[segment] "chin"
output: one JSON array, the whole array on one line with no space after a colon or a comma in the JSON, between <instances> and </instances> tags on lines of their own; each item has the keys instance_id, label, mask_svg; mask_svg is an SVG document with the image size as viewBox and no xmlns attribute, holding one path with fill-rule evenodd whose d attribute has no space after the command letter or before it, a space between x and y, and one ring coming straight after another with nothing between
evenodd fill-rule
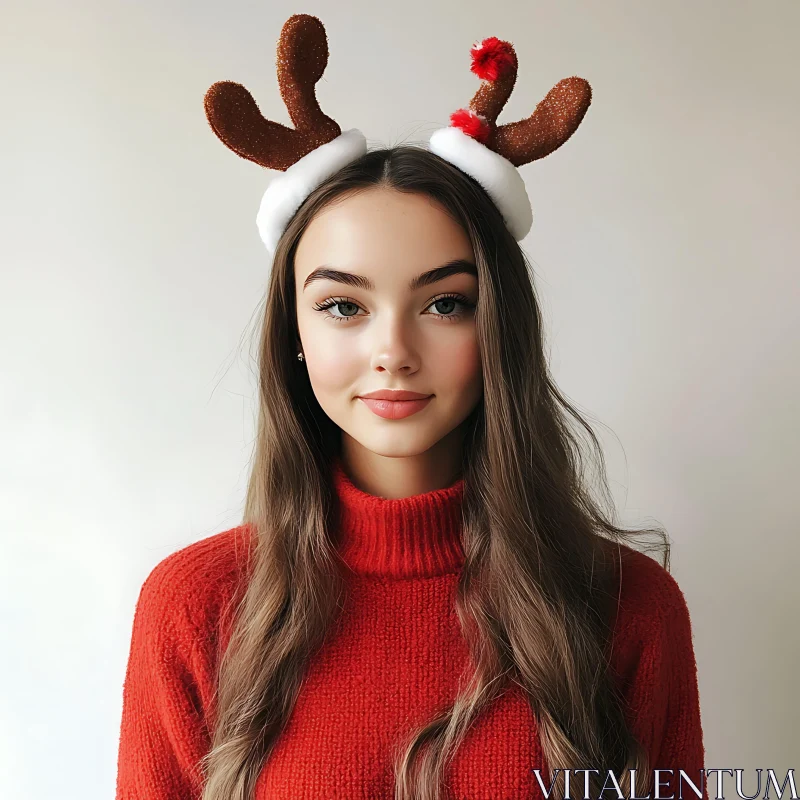
<instances>
[{"instance_id":1,"label":"chin","mask_svg":"<svg viewBox=\"0 0 800 800\"><path fill-rule=\"evenodd\" d=\"M392 458L405 458L417 456L427 452L436 442L423 437L418 438L400 435L393 435L384 437L370 436L356 439L362 446L374 453L383 457Z\"/></svg>"},{"instance_id":2,"label":"chin","mask_svg":"<svg viewBox=\"0 0 800 800\"><path fill-rule=\"evenodd\" d=\"M342 426L342 430L366 450L383 457L392 458L406 458L420 455L426 452L440 440L441 436L433 435L431 431L423 426L419 426L418 430L414 430L412 425L397 426L394 422L389 424L397 429L384 431L366 430L361 426L349 428Z\"/></svg>"}]
</instances>

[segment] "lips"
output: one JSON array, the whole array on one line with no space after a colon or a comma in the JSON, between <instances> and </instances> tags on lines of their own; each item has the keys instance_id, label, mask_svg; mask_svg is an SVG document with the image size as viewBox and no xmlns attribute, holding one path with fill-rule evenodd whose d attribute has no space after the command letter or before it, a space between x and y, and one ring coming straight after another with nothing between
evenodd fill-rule
<instances>
[{"instance_id":1,"label":"lips","mask_svg":"<svg viewBox=\"0 0 800 800\"><path fill-rule=\"evenodd\" d=\"M388 389L378 390L360 395L361 398L397 401L420 400L430 397L432 395L404 390Z\"/></svg>"},{"instance_id":2,"label":"lips","mask_svg":"<svg viewBox=\"0 0 800 800\"><path fill-rule=\"evenodd\" d=\"M369 396L360 396L359 398L373 413L385 419L401 419L417 413L427 406L434 396L430 395L415 399L403 400L396 400L377 398ZM403 394L417 394L415 393L400 393Z\"/></svg>"}]
</instances>

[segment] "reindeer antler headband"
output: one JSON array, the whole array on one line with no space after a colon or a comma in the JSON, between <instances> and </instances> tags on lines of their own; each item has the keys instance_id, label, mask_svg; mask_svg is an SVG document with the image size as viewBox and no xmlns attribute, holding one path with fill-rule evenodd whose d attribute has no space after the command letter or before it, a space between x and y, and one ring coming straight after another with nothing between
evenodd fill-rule
<instances>
[{"instance_id":1,"label":"reindeer antler headband","mask_svg":"<svg viewBox=\"0 0 800 800\"><path fill-rule=\"evenodd\" d=\"M312 191L335 172L367 152L366 137L356 128L342 132L338 123L321 111L314 90L328 63L328 46L324 26L317 17L296 13L285 22L278 41L277 76L281 94L294 128L263 118L250 92L243 85L230 81L217 82L207 90L204 100L207 119L217 137L239 156L283 173L272 180L264 195L256 218L261 238L271 254L291 218ZM485 189L500 210L508 228L517 241L525 237L533 223L531 205L518 167L548 155L567 141L579 126L591 102L591 88L587 81L575 76L557 82L527 119L497 126L496 120L512 92L517 76L517 56L511 43L491 36L473 45L471 71L484 81L468 105L450 115L450 126L432 133L429 149L473 178Z\"/></svg>"}]
</instances>

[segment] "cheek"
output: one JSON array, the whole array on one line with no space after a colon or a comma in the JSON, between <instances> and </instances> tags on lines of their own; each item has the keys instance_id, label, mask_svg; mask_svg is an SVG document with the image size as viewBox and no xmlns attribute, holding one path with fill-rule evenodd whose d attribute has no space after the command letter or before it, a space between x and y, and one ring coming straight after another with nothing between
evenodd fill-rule
<instances>
[{"instance_id":1,"label":"cheek","mask_svg":"<svg viewBox=\"0 0 800 800\"><path fill-rule=\"evenodd\" d=\"M347 389L352 389L363 369L356 348L343 346L341 337L324 330L315 330L306 337L307 344L305 345L307 370L315 392L319 394L338 394Z\"/></svg>"},{"instance_id":2,"label":"cheek","mask_svg":"<svg viewBox=\"0 0 800 800\"><path fill-rule=\"evenodd\" d=\"M480 355L477 340L473 337L465 337L459 341L451 341L448 346L439 352L437 360L437 384L448 386L464 390L470 387L482 385L482 371Z\"/></svg>"}]
</instances>

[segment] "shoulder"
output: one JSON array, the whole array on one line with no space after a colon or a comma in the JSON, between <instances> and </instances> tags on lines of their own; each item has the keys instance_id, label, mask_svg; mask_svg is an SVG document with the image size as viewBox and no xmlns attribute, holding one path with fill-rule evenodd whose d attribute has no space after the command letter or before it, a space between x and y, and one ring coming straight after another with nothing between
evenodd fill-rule
<instances>
[{"instance_id":1,"label":"shoulder","mask_svg":"<svg viewBox=\"0 0 800 800\"><path fill-rule=\"evenodd\" d=\"M620 671L625 672L634 666L646 652L663 657L667 653L677 656L688 654L692 649L692 630L688 605L684 594L674 576L655 559L644 553L620 544L618 554L618 566L614 590L616 607L613 630L615 661Z\"/></svg>"},{"instance_id":2,"label":"shoulder","mask_svg":"<svg viewBox=\"0 0 800 800\"><path fill-rule=\"evenodd\" d=\"M182 737L189 735L198 754L207 747L206 731L215 709L216 670L225 640L220 634L227 631L224 612L238 583L247 552L248 529L240 526L185 546L165 557L152 568L141 586L134 614L128 663L124 679L122 737L123 763L134 769L142 752L157 754L153 747L156 739L181 743L182 759L189 742ZM177 765L171 753L168 763Z\"/></svg>"},{"instance_id":3,"label":"shoulder","mask_svg":"<svg viewBox=\"0 0 800 800\"><path fill-rule=\"evenodd\" d=\"M674 576L660 563L647 554L624 545L619 545L618 556L617 582L615 591L618 607L619 622L645 624L669 619L688 612L686 598Z\"/></svg>"},{"instance_id":4,"label":"shoulder","mask_svg":"<svg viewBox=\"0 0 800 800\"><path fill-rule=\"evenodd\" d=\"M142 584L136 606L136 616L139 621L147 619L149 628L180 628L201 636L208 633L230 602L233 595L240 585L249 560L250 529L244 524L197 541L175 551L164 558L153 567Z\"/></svg>"},{"instance_id":5,"label":"shoulder","mask_svg":"<svg viewBox=\"0 0 800 800\"><path fill-rule=\"evenodd\" d=\"M644 748L653 767L685 770L688 775L696 775L703 763L702 727L700 714L698 674L687 602L675 578L661 564L646 553L623 547L620 552L617 586L619 614L611 643L609 673L620 695L630 731Z\"/></svg>"}]
</instances>

